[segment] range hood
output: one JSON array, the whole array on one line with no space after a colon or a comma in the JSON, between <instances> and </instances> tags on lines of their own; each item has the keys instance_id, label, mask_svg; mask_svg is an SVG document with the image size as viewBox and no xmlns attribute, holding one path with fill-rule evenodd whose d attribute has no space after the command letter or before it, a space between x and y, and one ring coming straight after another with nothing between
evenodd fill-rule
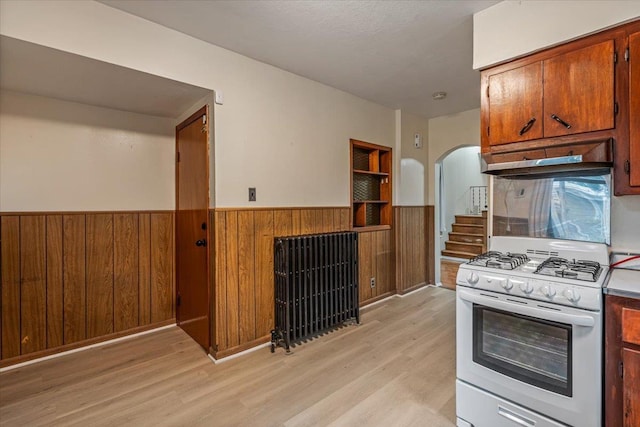
<instances>
[{"instance_id":1,"label":"range hood","mask_svg":"<svg viewBox=\"0 0 640 427\"><path fill-rule=\"evenodd\" d=\"M557 145L541 148L534 148L529 150L509 152L492 152L483 154L481 169L483 173L502 176L552 175L588 171L600 172L613 167L613 139L576 144Z\"/></svg>"}]
</instances>

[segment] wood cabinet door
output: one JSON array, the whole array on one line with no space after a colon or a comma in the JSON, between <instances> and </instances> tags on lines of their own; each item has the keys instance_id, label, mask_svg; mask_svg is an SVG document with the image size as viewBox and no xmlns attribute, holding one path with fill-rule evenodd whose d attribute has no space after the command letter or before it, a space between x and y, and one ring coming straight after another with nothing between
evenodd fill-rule
<instances>
[{"instance_id":1,"label":"wood cabinet door","mask_svg":"<svg viewBox=\"0 0 640 427\"><path fill-rule=\"evenodd\" d=\"M543 137L542 96L542 62L532 64L489 76L488 102L489 106L489 120L488 139L490 145L495 145L537 139Z\"/></svg>"},{"instance_id":2,"label":"wood cabinet door","mask_svg":"<svg viewBox=\"0 0 640 427\"><path fill-rule=\"evenodd\" d=\"M624 427L635 427L640 426L640 351L633 350L628 348L622 348L622 359L624 368L623 383L623 413Z\"/></svg>"},{"instance_id":3,"label":"wood cabinet door","mask_svg":"<svg viewBox=\"0 0 640 427\"><path fill-rule=\"evenodd\" d=\"M630 109L630 136L629 140L630 144L629 158L630 166L630 186L640 186L640 32L629 35L629 47L630 85L629 89Z\"/></svg>"},{"instance_id":4,"label":"wood cabinet door","mask_svg":"<svg viewBox=\"0 0 640 427\"><path fill-rule=\"evenodd\" d=\"M544 138L601 130L612 129L614 124L614 40L610 40L554 57L543 62L544 72Z\"/></svg>"}]
</instances>

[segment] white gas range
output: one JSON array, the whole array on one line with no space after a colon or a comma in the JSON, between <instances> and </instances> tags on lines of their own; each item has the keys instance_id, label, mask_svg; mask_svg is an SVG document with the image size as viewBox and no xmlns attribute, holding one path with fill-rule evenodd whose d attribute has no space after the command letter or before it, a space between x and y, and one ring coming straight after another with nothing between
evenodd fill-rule
<instances>
[{"instance_id":1,"label":"white gas range","mask_svg":"<svg viewBox=\"0 0 640 427\"><path fill-rule=\"evenodd\" d=\"M602 287L608 272L608 249L605 244L522 237L493 237L490 252L461 265L457 277L457 408L458 426L490 427L511 426L601 426L602 318Z\"/></svg>"}]
</instances>

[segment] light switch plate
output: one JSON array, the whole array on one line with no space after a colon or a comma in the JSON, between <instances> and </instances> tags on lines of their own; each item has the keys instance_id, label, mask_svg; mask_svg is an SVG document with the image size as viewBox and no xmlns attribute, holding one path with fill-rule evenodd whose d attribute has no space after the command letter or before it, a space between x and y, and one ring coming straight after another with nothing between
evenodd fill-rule
<instances>
[{"instance_id":1,"label":"light switch plate","mask_svg":"<svg viewBox=\"0 0 640 427\"><path fill-rule=\"evenodd\" d=\"M256 200L256 188L249 187L251 188L248 189L249 195L249 201L252 202L252 201L255 202Z\"/></svg>"},{"instance_id":2,"label":"light switch plate","mask_svg":"<svg viewBox=\"0 0 640 427\"><path fill-rule=\"evenodd\" d=\"M224 101L224 96L222 91L215 91L215 103L219 105L223 105Z\"/></svg>"}]
</instances>

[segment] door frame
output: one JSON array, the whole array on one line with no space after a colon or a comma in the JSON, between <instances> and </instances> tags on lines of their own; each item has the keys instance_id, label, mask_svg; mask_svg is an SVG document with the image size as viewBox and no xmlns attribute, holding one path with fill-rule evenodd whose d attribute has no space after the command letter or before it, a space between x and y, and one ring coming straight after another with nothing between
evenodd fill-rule
<instances>
[{"instance_id":1,"label":"door frame","mask_svg":"<svg viewBox=\"0 0 640 427\"><path fill-rule=\"evenodd\" d=\"M174 227L174 281L175 285L174 294L174 304L176 323L179 327L178 320L178 291L179 287L178 278L178 254L176 242L178 233L177 220L179 201L179 179L178 156L179 143L178 141L179 131L190 125L204 115L206 118L205 128L206 140L206 174L205 174L207 193L206 197L207 201L206 229L207 233L206 258L206 275L208 308L207 313L209 329L208 338L208 352L212 353L214 332L212 320L214 314L212 310L213 305L211 287L211 238L212 234L210 217L209 213L210 203L210 126L211 121L209 104L204 105L176 126L175 132L174 161L174 168L175 177L174 182L175 194Z\"/></svg>"}]
</instances>

